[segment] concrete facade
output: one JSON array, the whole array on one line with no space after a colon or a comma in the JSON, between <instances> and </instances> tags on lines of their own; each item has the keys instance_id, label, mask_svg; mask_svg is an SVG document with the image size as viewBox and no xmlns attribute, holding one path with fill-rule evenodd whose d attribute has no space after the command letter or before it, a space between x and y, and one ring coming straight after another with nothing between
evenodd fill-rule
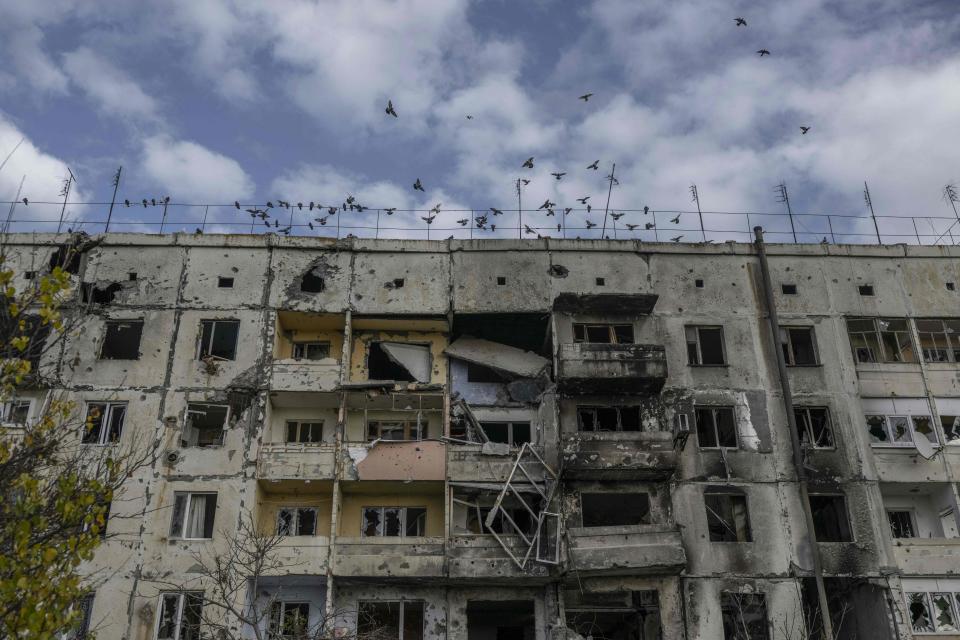
<instances>
[{"instance_id":1,"label":"concrete facade","mask_svg":"<svg viewBox=\"0 0 960 640\"><path fill-rule=\"evenodd\" d=\"M52 388L24 391L34 415L48 392L76 400L80 417L89 402L126 403L120 445L157 448L111 509L107 540L86 570L96 585L92 617L100 639L154 640L161 596L175 582L202 592L191 553L213 553L246 513L272 534L282 511L314 522L313 533L287 536L278 551L284 568L265 585L336 619L339 634L351 633L363 602L412 602L404 639L559 638L571 632L596 638L724 639L733 618L758 618L747 638L805 638L815 553L820 560L834 612L842 608L839 638L960 638L960 335L944 328L941 345L918 320L960 319L960 247L767 245L772 284L781 326L812 331L813 361L786 367L795 409L828 416L828 433L806 431L804 457L820 539L807 530L786 414L755 247L747 244L675 245L609 241L426 241L110 234L85 251L75 279L82 322L45 365ZM515 563L487 527L486 518L525 441L559 477L547 511L558 515L559 529L542 541L557 562ZM7 260L18 272L43 271L66 236L19 234L5 237ZM171 535L177 494L216 493L212 536ZM101 359L107 321L144 322L135 359ZM185 434L203 405L228 407L222 434L200 447ZM876 341L857 351L848 332L848 319L879 319ZM234 346L230 357L204 358L209 330ZM80 304L82 288L116 285L108 303ZM695 329L720 327L722 363L709 364L712 334ZM461 402L483 427L484 438L462 426ZM534 469L520 496L551 477ZM395 512L404 535L385 534ZM890 320L905 320L902 334L891 334ZM463 335L481 340L450 348Z\"/></svg>"}]
</instances>

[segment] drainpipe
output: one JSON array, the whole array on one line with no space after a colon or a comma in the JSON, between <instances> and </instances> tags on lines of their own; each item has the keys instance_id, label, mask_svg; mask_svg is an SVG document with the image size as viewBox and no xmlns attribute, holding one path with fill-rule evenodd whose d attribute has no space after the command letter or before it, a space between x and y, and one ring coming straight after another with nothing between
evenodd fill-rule
<instances>
[{"instance_id":1,"label":"drainpipe","mask_svg":"<svg viewBox=\"0 0 960 640\"><path fill-rule=\"evenodd\" d=\"M780 328L764 243L762 227L758 226L754 228L756 248L761 268L763 287L773 348L776 357L778 373L792 446L793 460L797 477L806 524L808 541L812 551L813 570L817 588L823 637L832 640L834 636L830 617L818 547L816 542L813 517L809 501L806 470L804 466L800 439L798 431L791 392L783 352L780 346Z\"/></svg>"}]
</instances>

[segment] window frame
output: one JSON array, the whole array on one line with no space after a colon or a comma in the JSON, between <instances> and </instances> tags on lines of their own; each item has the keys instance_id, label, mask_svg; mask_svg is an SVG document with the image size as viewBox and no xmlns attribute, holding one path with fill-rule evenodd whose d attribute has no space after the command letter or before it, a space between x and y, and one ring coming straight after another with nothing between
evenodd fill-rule
<instances>
[{"instance_id":1,"label":"window frame","mask_svg":"<svg viewBox=\"0 0 960 640\"><path fill-rule=\"evenodd\" d=\"M917 435L915 419L924 418L928 420L931 428L931 432L937 439L934 443L921 434L935 450L944 446L941 440L941 435L937 430L937 426L932 414L910 413L895 413L887 414L876 412L864 413L865 423L871 448L892 449L916 449L916 441ZM875 442L871 433L869 418L880 417L884 419L884 432L888 439L884 442ZM895 432L890 419L904 419L907 426L907 432L910 437L910 441L896 441Z\"/></svg>"},{"instance_id":2,"label":"window frame","mask_svg":"<svg viewBox=\"0 0 960 640\"><path fill-rule=\"evenodd\" d=\"M181 637L183 628L183 615L188 598L198 598L201 613L199 626L202 626L202 610L204 602L203 596L204 592L199 590L188 590L186 591L162 591L158 596L159 602L153 636L154 640L167 640L168 637L172 640L177 640ZM174 631L173 636L160 637L160 630L163 619L164 607L164 602L167 597L177 597L177 608L175 616Z\"/></svg>"},{"instance_id":3,"label":"window frame","mask_svg":"<svg viewBox=\"0 0 960 640\"><path fill-rule=\"evenodd\" d=\"M687 365L693 367L725 367L729 365L728 355L726 351L725 342L725 333L723 325L684 325L684 333L687 356ZM704 363L702 346L703 340L701 334L701 330L715 330L719 333L721 362L717 363ZM691 331L695 340L691 342ZM691 355L695 355L695 361L691 360ZM694 352L691 354L691 347L694 347Z\"/></svg>"},{"instance_id":4,"label":"window frame","mask_svg":"<svg viewBox=\"0 0 960 640\"><path fill-rule=\"evenodd\" d=\"M199 435L197 444L184 444L185 440L181 437L181 446L188 448L210 448L223 446L226 431L230 421L230 405L202 402L188 402L185 409L184 428L184 436L187 428L196 429L192 424L190 414L199 412L195 410L191 412L190 406L216 407L225 408L224 419L223 424L221 425L219 442L212 444L199 444Z\"/></svg>"},{"instance_id":5,"label":"window frame","mask_svg":"<svg viewBox=\"0 0 960 640\"><path fill-rule=\"evenodd\" d=\"M823 492L821 493L808 493L808 502L815 498L826 498L839 499L842 505L845 528L849 535L847 540L820 540L816 532L816 520L813 518L814 526L813 536L816 543L839 543L846 544L856 542L855 532L851 520L848 505L847 496L843 493ZM810 505L811 515L814 511L812 502Z\"/></svg>"},{"instance_id":6,"label":"window frame","mask_svg":"<svg viewBox=\"0 0 960 640\"><path fill-rule=\"evenodd\" d=\"M914 342L912 319L907 317L871 317L851 316L845 318L848 338L855 364L888 364L895 363L916 364L918 360L917 346ZM873 360L862 360L858 354L857 349L869 349L872 341L879 352ZM884 334L894 334L899 360L888 353L888 345L884 338ZM903 349L898 338L899 334L905 335L908 339L908 346L912 354L912 359L903 359ZM901 321L907 326L901 330L884 330L880 324L880 322ZM850 322L871 322L871 330L851 330ZM855 335L859 335L866 346L856 347L853 339Z\"/></svg>"},{"instance_id":7,"label":"window frame","mask_svg":"<svg viewBox=\"0 0 960 640\"><path fill-rule=\"evenodd\" d=\"M953 363L960 363L960 318L944 318L913 318L913 322L917 335L919 350L923 362L932 364ZM940 350L936 345L936 338L942 338L946 344L944 350L947 359L932 359L927 357L928 348L923 345L924 335L933 338L934 345L933 350ZM919 324L926 322L940 322L940 331L922 330ZM949 328L948 323L956 324L958 331Z\"/></svg>"},{"instance_id":8,"label":"window frame","mask_svg":"<svg viewBox=\"0 0 960 640\"><path fill-rule=\"evenodd\" d=\"M197 350L196 360L202 360L209 357L225 361L236 361L237 353L239 342L239 337L240 320L228 318L200 319L200 330L197 337ZM232 325L236 326L236 334L232 349L232 355L228 357L212 354L210 350L214 342L216 335L217 324ZM204 345L204 329L207 324L211 325L209 338Z\"/></svg>"},{"instance_id":9,"label":"window frame","mask_svg":"<svg viewBox=\"0 0 960 640\"><path fill-rule=\"evenodd\" d=\"M78 597L78 600L70 605L71 610L79 608L82 613L81 618L75 623L73 627L62 633L56 636L60 640L85 640L89 637L92 618L92 609L95 598L95 591L90 591Z\"/></svg>"},{"instance_id":10,"label":"window frame","mask_svg":"<svg viewBox=\"0 0 960 640\"><path fill-rule=\"evenodd\" d=\"M534 436L532 422L519 420L513 421L483 420L479 422L481 427L489 440L489 435L486 430L486 425L505 425L507 430L507 444L512 448L520 448L524 443L517 444L515 441L514 426L522 427L524 426L527 428L528 436L526 443L534 444ZM491 440L491 442L501 442Z\"/></svg>"},{"instance_id":11,"label":"window frame","mask_svg":"<svg viewBox=\"0 0 960 640\"><path fill-rule=\"evenodd\" d=\"M398 539L427 537L426 533L428 508L426 506L414 505L388 506L368 505L361 505L360 514L360 538L400 538ZM423 511L423 530L422 535L406 535L408 524L408 510L417 509ZM385 510L396 509L400 511L400 522L399 526L400 534L395 536L383 533L385 524ZM380 518L378 528L379 533L372 535L365 534L365 528L366 512L369 510L379 510L380 514Z\"/></svg>"},{"instance_id":12,"label":"window frame","mask_svg":"<svg viewBox=\"0 0 960 640\"><path fill-rule=\"evenodd\" d=\"M738 450L740 442L739 433L737 427L737 414L735 406L723 405L694 405L694 419L697 442L698 449L705 450ZM725 446L721 444L717 416L719 411L729 411L732 419L734 439L734 445L730 446ZM709 411L711 415L714 440L716 444L712 446L702 444L700 436L700 411Z\"/></svg>"},{"instance_id":13,"label":"window frame","mask_svg":"<svg viewBox=\"0 0 960 640\"><path fill-rule=\"evenodd\" d=\"M406 609L408 605L415 605L419 606L420 611L419 615L422 622L419 636L416 640L424 640L425 636L426 618L426 609L424 600L400 598L401 599L363 600L358 600L357 605L357 619L355 627L359 632L362 624L360 620L364 605L395 604L399 606L398 624L396 637L392 635L386 636L397 640L408 640L404 638Z\"/></svg>"},{"instance_id":14,"label":"window frame","mask_svg":"<svg viewBox=\"0 0 960 640\"><path fill-rule=\"evenodd\" d=\"M907 539L913 539L918 537L918 528L917 524L916 513L913 508L901 508L885 508L885 513L887 517L892 539L896 540ZM898 536L894 534L893 523L891 520L891 514L906 514L909 522L910 531L912 535L908 536Z\"/></svg>"},{"instance_id":15,"label":"window frame","mask_svg":"<svg viewBox=\"0 0 960 640\"><path fill-rule=\"evenodd\" d=\"M733 489L724 490L708 489L703 492L703 501L706 517L708 542L727 544L741 544L753 542L752 529L752 519L750 514L749 499L745 492ZM742 499L744 505L745 525L744 539L740 539L740 532L728 525L726 520L715 510L708 505L708 497L721 497L730 500L734 498ZM710 515L712 511L715 518L721 521L738 538L735 540L728 540L722 539L714 540L710 531ZM733 508L731 504L731 514Z\"/></svg>"},{"instance_id":16,"label":"window frame","mask_svg":"<svg viewBox=\"0 0 960 640\"><path fill-rule=\"evenodd\" d=\"M27 398L28 399L11 398L0 404L0 423L7 425L26 426L30 423L33 406L33 399ZM15 421L12 416L16 414L17 410L23 407L26 404L26 414L22 422Z\"/></svg>"},{"instance_id":17,"label":"window frame","mask_svg":"<svg viewBox=\"0 0 960 640\"><path fill-rule=\"evenodd\" d=\"M417 420L407 420L377 419L375 420L368 420L366 427L367 441L371 442L378 439L387 442L408 442L421 441L425 439L428 426L428 422L421 422ZM404 438L400 439L388 439L382 438L383 426L392 424L403 427ZM371 430L375 428L378 430L375 436ZM411 437L415 433L416 437Z\"/></svg>"},{"instance_id":18,"label":"window frame","mask_svg":"<svg viewBox=\"0 0 960 640\"><path fill-rule=\"evenodd\" d=\"M815 328L812 326L800 325L780 326L780 342L781 348L784 353L786 367L812 367L821 366L821 362L819 356L819 346L816 339ZM809 334L810 343L813 357L813 362L808 362L798 363L794 346L794 341L793 332L803 331Z\"/></svg>"},{"instance_id":19,"label":"window frame","mask_svg":"<svg viewBox=\"0 0 960 640\"><path fill-rule=\"evenodd\" d=\"M132 319L109 319L105 321L104 326L103 338L100 344L97 357L98 361L111 361L115 360L124 361L138 361L141 357L140 347L142 343L143 335L143 331L145 327L144 319L140 318ZM130 358L104 357L104 352L109 335L111 326L126 325L139 325L140 329L136 350L136 357Z\"/></svg>"},{"instance_id":20,"label":"window frame","mask_svg":"<svg viewBox=\"0 0 960 640\"><path fill-rule=\"evenodd\" d=\"M574 322L572 323L573 339L574 343L579 344L636 344L636 331L633 323ZM589 329L606 329L608 334L608 340L605 342L594 342L589 339ZM617 328L629 328L630 336L630 342L621 342L617 333ZM580 336L578 339L578 332Z\"/></svg>"},{"instance_id":21,"label":"window frame","mask_svg":"<svg viewBox=\"0 0 960 640\"><path fill-rule=\"evenodd\" d=\"M285 420L284 443L290 445L315 446L324 444L324 434L325 420L294 420ZM305 433L304 427L317 425L319 428L320 439L315 441L307 441L299 439ZM291 425L296 425L296 440L289 439Z\"/></svg>"},{"instance_id":22,"label":"window frame","mask_svg":"<svg viewBox=\"0 0 960 640\"><path fill-rule=\"evenodd\" d=\"M744 607L740 598L758 599L762 607L763 628L763 636L757 634L754 629L745 628L743 631L747 632L752 640L771 640L769 611L765 592L742 593L729 591L721 591L720 600L721 624L724 640L739 640L745 637L739 628L735 629L733 638L728 637L724 623L729 615L729 610L735 607L735 617L740 619L742 624ZM728 605L724 603L724 596L728 596L737 602Z\"/></svg>"},{"instance_id":23,"label":"window frame","mask_svg":"<svg viewBox=\"0 0 960 640\"><path fill-rule=\"evenodd\" d=\"M614 526L619 527L626 527L652 524L652 502L650 492L642 490L616 491L601 491L580 489L577 493L580 503L580 526L584 528L593 528ZM641 521L629 524L586 524L587 504L597 496L611 496L615 499L619 498L625 502L629 500L638 499L645 504L646 513L642 516Z\"/></svg>"},{"instance_id":24,"label":"window frame","mask_svg":"<svg viewBox=\"0 0 960 640\"><path fill-rule=\"evenodd\" d=\"M921 634L925 637L945 634L949 634L951 637L960 633L960 590L926 591L908 590L904 588L902 592L905 606L906 624L910 626L911 634ZM928 620L931 626L931 630L915 629L911 613L911 595L918 595L922 596ZM934 597L939 595L946 596L951 605L950 609L952 629L946 629L938 628L938 613L943 610L936 609L934 602Z\"/></svg>"},{"instance_id":25,"label":"window frame","mask_svg":"<svg viewBox=\"0 0 960 640\"><path fill-rule=\"evenodd\" d=\"M303 360L308 361L317 361L332 358L332 350L330 341L316 340L308 341L291 341L291 354L293 359L299 361ZM318 358L309 357L309 352L312 347L315 348L326 348L326 356ZM302 353L297 356L298 348Z\"/></svg>"},{"instance_id":26,"label":"window frame","mask_svg":"<svg viewBox=\"0 0 960 640\"><path fill-rule=\"evenodd\" d=\"M643 431L643 414L641 405L610 405L606 406L600 405L585 404L576 406L577 424L577 431L583 433L594 433L598 434L607 433L638 433ZM616 411L617 419L616 429L598 429L597 414L598 410L609 410ZM637 412L638 422L636 429L629 428L623 429L623 414L625 409L630 410L634 410ZM585 412L593 412L593 423L594 427L591 429L585 429L582 414Z\"/></svg>"},{"instance_id":27,"label":"window frame","mask_svg":"<svg viewBox=\"0 0 960 640\"><path fill-rule=\"evenodd\" d=\"M176 540L193 541L212 540L215 532L214 528L215 516L218 499L218 492L214 491L174 491L174 497L173 510L168 538ZM213 516L211 519L210 532L210 536L192 537L185 535L187 531L194 497L199 495L208 496L214 496L213 503ZM186 501L183 511L183 516L179 526L179 535L174 534L176 523L176 501L181 496L185 496Z\"/></svg>"},{"instance_id":28,"label":"window frame","mask_svg":"<svg viewBox=\"0 0 960 640\"><path fill-rule=\"evenodd\" d=\"M82 429L81 444L89 446L111 446L119 443L123 433L129 403L125 401L86 401L85 406L84 421ZM86 442L86 436L93 431L87 431L87 425L90 419L91 407L102 405L104 409L100 417L99 426L95 442ZM110 428L114 412L120 406L123 410L123 415L120 421L119 430L115 440L109 440Z\"/></svg>"},{"instance_id":29,"label":"window frame","mask_svg":"<svg viewBox=\"0 0 960 640\"><path fill-rule=\"evenodd\" d=\"M268 622L268 633L267 635L270 640L298 640L303 637L310 637L310 617L312 612L309 600L298 599L286 600L281 599L272 601ZM291 609L295 608L299 609L306 605L306 614L304 630L306 635L302 636L293 631L292 635L284 632L283 628L284 618L288 607Z\"/></svg>"},{"instance_id":30,"label":"window frame","mask_svg":"<svg viewBox=\"0 0 960 640\"><path fill-rule=\"evenodd\" d=\"M814 450L835 450L837 438L829 407L823 406L794 405L794 412L798 429L802 430L800 435L802 443L804 433L808 436L808 441ZM827 430L830 435L830 444L827 446L822 446L817 444L814 438L813 427L813 422L811 418L811 411L823 411ZM807 419L805 420L798 420L801 414Z\"/></svg>"},{"instance_id":31,"label":"window frame","mask_svg":"<svg viewBox=\"0 0 960 640\"><path fill-rule=\"evenodd\" d=\"M279 507L276 514L276 535L279 537L313 537L317 536L319 508L312 506L300 506L288 505ZM313 533L300 533L300 520L302 511L309 511L313 512ZM282 532L281 528L282 516L283 512L291 512L291 529L296 533L286 532Z\"/></svg>"}]
</instances>

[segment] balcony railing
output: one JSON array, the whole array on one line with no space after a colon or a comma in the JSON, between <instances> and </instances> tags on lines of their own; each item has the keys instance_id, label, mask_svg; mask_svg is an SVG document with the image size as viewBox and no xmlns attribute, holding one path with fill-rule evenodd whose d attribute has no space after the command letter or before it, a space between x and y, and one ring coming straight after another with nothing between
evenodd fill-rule
<instances>
[{"instance_id":1,"label":"balcony railing","mask_svg":"<svg viewBox=\"0 0 960 640\"><path fill-rule=\"evenodd\" d=\"M443 578L445 573L444 538L421 537L404 539L400 541L396 538L368 538L337 537L333 560L333 575L345 577L410 578Z\"/></svg>"},{"instance_id":2,"label":"balcony railing","mask_svg":"<svg viewBox=\"0 0 960 640\"><path fill-rule=\"evenodd\" d=\"M904 575L921 575L926 576L942 574L945 567L956 567L960 561L960 538L907 538L907 539L893 539L893 548L897 566Z\"/></svg>"},{"instance_id":3,"label":"balcony railing","mask_svg":"<svg viewBox=\"0 0 960 640\"><path fill-rule=\"evenodd\" d=\"M336 389L340 379L341 367L340 363L332 359L318 360L307 360L281 359L273 361L272 366L270 386L272 390L283 391L332 391Z\"/></svg>"},{"instance_id":4,"label":"balcony railing","mask_svg":"<svg viewBox=\"0 0 960 640\"><path fill-rule=\"evenodd\" d=\"M257 466L258 479L272 481L288 480L321 480L334 478L335 464L335 449L333 444L279 444L262 444L258 457Z\"/></svg>"},{"instance_id":5,"label":"balcony railing","mask_svg":"<svg viewBox=\"0 0 960 640\"><path fill-rule=\"evenodd\" d=\"M640 432L580 432L573 436L569 436L560 444L565 475L576 478L599 480L665 480L673 474L678 465L678 456L673 443L673 434L663 431L644 431Z\"/></svg>"},{"instance_id":6,"label":"balcony railing","mask_svg":"<svg viewBox=\"0 0 960 640\"><path fill-rule=\"evenodd\" d=\"M620 572L633 575L678 574L686 567L686 558L679 531L672 525L655 524L613 527L571 528L567 530L571 568L584 573L614 574Z\"/></svg>"},{"instance_id":7,"label":"balcony railing","mask_svg":"<svg viewBox=\"0 0 960 640\"><path fill-rule=\"evenodd\" d=\"M633 344L565 343L559 347L557 379L561 390L568 393L624 393L655 392L661 389L667 378L667 365L664 347L660 345Z\"/></svg>"}]
</instances>

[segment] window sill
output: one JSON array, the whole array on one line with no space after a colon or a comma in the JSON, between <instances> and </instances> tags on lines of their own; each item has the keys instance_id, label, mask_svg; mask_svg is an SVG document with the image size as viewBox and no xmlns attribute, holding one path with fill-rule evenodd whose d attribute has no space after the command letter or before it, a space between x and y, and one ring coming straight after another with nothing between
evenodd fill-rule
<instances>
[{"instance_id":1,"label":"window sill","mask_svg":"<svg viewBox=\"0 0 960 640\"><path fill-rule=\"evenodd\" d=\"M214 538L189 538L171 537L167 539L169 544L173 544L183 542L193 543L194 542L210 542Z\"/></svg>"},{"instance_id":2,"label":"window sill","mask_svg":"<svg viewBox=\"0 0 960 640\"><path fill-rule=\"evenodd\" d=\"M716 369L729 368L730 365L726 363L722 364L696 364L688 363L688 367L695 369Z\"/></svg>"},{"instance_id":3,"label":"window sill","mask_svg":"<svg viewBox=\"0 0 960 640\"><path fill-rule=\"evenodd\" d=\"M788 364L785 366L789 369L813 369L822 368L824 365L821 363L816 363L812 364Z\"/></svg>"}]
</instances>

